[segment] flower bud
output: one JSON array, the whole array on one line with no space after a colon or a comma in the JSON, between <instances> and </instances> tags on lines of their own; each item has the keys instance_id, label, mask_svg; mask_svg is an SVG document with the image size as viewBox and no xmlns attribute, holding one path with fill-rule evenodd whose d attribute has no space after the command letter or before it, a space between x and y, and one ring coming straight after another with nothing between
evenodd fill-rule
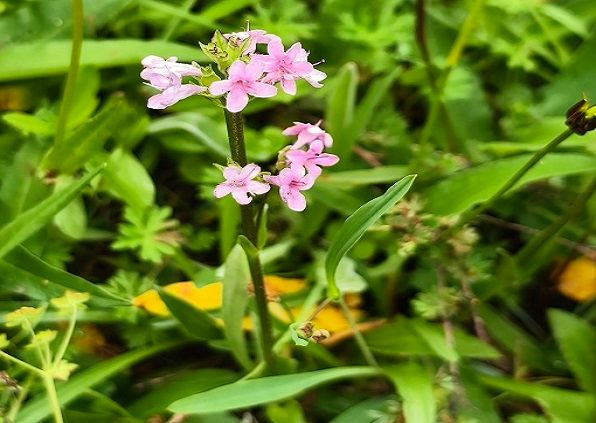
<instances>
[{"instance_id":1,"label":"flower bud","mask_svg":"<svg viewBox=\"0 0 596 423\"><path fill-rule=\"evenodd\" d=\"M582 135L592 130L596 129L596 105L590 105L586 98L584 98L571 106L566 113L566 119L565 123L575 134Z\"/></svg>"}]
</instances>

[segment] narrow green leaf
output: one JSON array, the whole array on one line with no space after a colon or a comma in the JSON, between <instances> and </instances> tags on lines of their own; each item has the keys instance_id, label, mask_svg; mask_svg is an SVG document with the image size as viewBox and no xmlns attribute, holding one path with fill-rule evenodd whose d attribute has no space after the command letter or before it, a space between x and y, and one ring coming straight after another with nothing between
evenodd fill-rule
<instances>
[{"instance_id":1,"label":"narrow green leaf","mask_svg":"<svg viewBox=\"0 0 596 423\"><path fill-rule=\"evenodd\" d=\"M368 228L390 208L406 194L412 185L416 175L409 175L397 182L392 186L382 195L370 201L363 205L348 218L336 234L330 245L326 258L325 265L328 287L328 296L333 299L338 299L340 295L335 279L335 274L340 261L355 244L364 234Z\"/></svg>"},{"instance_id":2,"label":"narrow green leaf","mask_svg":"<svg viewBox=\"0 0 596 423\"><path fill-rule=\"evenodd\" d=\"M388 366L384 369L388 374L394 385L396 390L400 395L403 401L403 411L406 422L427 423L435 423L437 415L436 402L433 393L433 385L434 375L429 369L413 361L393 366Z\"/></svg>"},{"instance_id":3,"label":"narrow green leaf","mask_svg":"<svg viewBox=\"0 0 596 423\"><path fill-rule=\"evenodd\" d=\"M222 335L220 330L216 325L215 320L206 312L197 308L185 301L177 297L158 287L157 291L160 297L175 318L190 335L198 339L205 340L221 339Z\"/></svg>"},{"instance_id":4,"label":"narrow green leaf","mask_svg":"<svg viewBox=\"0 0 596 423\"><path fill-rule=\"evenodd\" d=\"M487 200L519 169L531 158L532 154L519 156L488 162L475 167L463 170L447 178L432 186L424 192L427 212L439 215L447 215L461 213L476 204ZM516 189L524 184L546 178L588 172L596 172L596 156L576 154L560 154L555 153L546 156L522 178Z\"/></svg>"},{"instance_id":5,"label":"narrow green leaf","mask_svg":"<svg viewBox=\"0 0 596 423\"><path fill-rule=\"evenodd\" d=\"M444 340L442 325L401 317L380 327L367 332L365 336L366 342L375 353L396 357L413 356L435 356L443 358L457 356L482 359L495 359L500 357L500 353L491 346L458 328L454 328L455 348L456 355L451 348L447 353L443 350ZM438 339L438 342L431 346L430 341ZM418 331L414 328L418 321ZM425 333L425 337L420 334L421 331Z\"/></svg>"},{"instance_id":6,"label":"narrow green leaf","mask_svg":"<svg viewBox=\"0 0 596 423\"><path fill-rule=\"evenodd\" d=\"M348 138L344 139L344 134L349 131L353 121L356 98L356 92L359 78L358 69L355 63L350 62L345 64L338 72L335 78L333 90L328 97L325 113L325 123L327 131L334 137L335 142L332 151L343 159L348 157L350 153L353 141Z\"/></svg>"},{"instance_id":7,"label":"narrow green leaf","mask_svg":"<svg viewBox=\"0 0 596 423\"><path fill-rule=\"evenodd\" d=\"M248 354L244 332L242 328L242 323L248 302L248 284L251 278L245 253L240 245L236 245L231 251L226 260L224 266L223 287L222 317L224 322L224 331L226 338L229 342L232 353L238 362L246 369L252 368L252 364Z\"/></svg>"},{"instance_id":8,"label":"narrow green leaf","mask_svg":"<svg viewBox=\"0 0 596 423\"><path fill-rule=\"evenodd\" d=\"M178 342L170 342L133 351L128 352L111 359L99 363L72 376L70 380L57 386L57 393L58 399L62 407L63 407L95 385L119 373L145 358L155 354L172 348L181 344ZM35 423L39 422L50 416L52 412L45 395L40 395L35 398L24 406L17 417L19 422Z\"/></svg>"},{"instance_id":9,"label":"narrow green leaf","mask_svg":"<svg viewBox=\"0 0 596 423\"><path fill-rule=\"evenodd\" d=\"M458 361L459 356L454 346L449 344L446 339L446 335L441 331L437 331L433 325L427 322L413 319L410 323L415 331L428 345L438 356L447 361Z\"/></svg>"},{"instance_id":10,"label":"narrow green leaf","mask_svg":"<svg viewBox=\"0 0 596 423\"><path fill-rule=\"evenodd\" d=\"M348 185L364 185L385 183L389 183L394 181L405 174L407 170L407 166L393 165L391 166L383 166L366 169L351 170L347 171L323 173L318 179L317 184L323 183L323 184L343 186Z\"/></svg>"},{"instance_id":11,"label":"narrow green leaf","mask_svg":"<svg viewBox=\"0 0 596 423\"><path fill-rule=\"evenodd\" d=\"M126 125L130 117L130 110L127 106L123 98L117 97L113 97L103 108L99 113L78 128L59 145L55 145L43 162L43 166L47 169L55 169L59 170L63 173L71 173L82 167L89 159L102 150L103 145L113 134Z\"/></svg>"},{"instance_id":12,"label":"narrow green leaf","mask_svg":"<svg viewBox=\"0 0 596 423\"><path fill-rule=\"evenodd\" d=\"M358 104L354 113L355 118L350 126L343 131L341 141L343 154L350 154L351 148L358 139L362 136L374 115L375 111L384 97L386 97L393 82L402 71L401 67L396 67L395 69L382 77L375 78L362 99ZM346 160L349 156L339 156Z\"/></svg>"},{"instance_id":13,"label":"narrow green leaf","mask_svg":"<svg viewBox=\"0 0 596 423\"><path fill-rule=\"evenodd\" d=\"M536 369L552 373L558 370L552 363L551 357L547 355L544 347L536 340L518 326L508 320L500 313L485 304L481 304L479 308L480 317L484 320L487 329L492 339L494 339L498 345L507 351L514 354L518 362L532 369Z\"/></svg>"},{"instance_id":14,"label":"narrow green leaf","mask_svg":"<svg viewBox=\"0 0 596 423\"><path fill-rule=\"evenodd\" d=\"M116 301L116 304L125 305L130 303L127 300L111 293L99 286L78 276L74 275L47 263L32 253L22 246L17 246L3 258L4 261L24 271L43 279L72 290L79 292L87 292L96 297L109 300Z\"/></svg>"},{"instance_id":15,"label":"narrow green leaf","mask_svg":"<svg viewBox=\"0 0 596 423\"><path fill-rule=\"evenodd\" d=\"M394 395L390 396L372 398L361 402L348 408L332 419L329 423L352 423L356 422L361 423L374 423L378 422L378 418L380 414L388 413L390 408L393 408L397 401Z\"/></svg>"},{"instance_id":16,"label":"narrow green leaf","mask_svg":"<svg viewBox=\"0 0 596 423\"><path fill-rule=\"evenodd\" d=\"M104 167L104 164L88 173L78 181L73 183L64 189L53 194L35 206L24 212L15 219L0 229L0 258L40 229L57 213L72 201L83 189Z\"/></svg>"},{"instance_id":17,"label":"narrow green leaf","mask_svg":"<svg viewBox=\"0 0 596 423\"><path fill-rule=\"evenodd\" d=\"M141 69L141 61L145 56L154 55L163 57L176 56L181 61L188 61L205 62L205 57L199 48L158 40L117 39L119 40L84 40L80 62L81 66L90 66L100 68L134 65ZM70 62L70 53L71 39L65 39L41 42L23 43L16 43L1 49L0 60L0 81L19 80L65 73L68 69Z\"/></svg>"},{"instance_id":18,"label":"narrow green leaf","mask_svg":"<svg viewBox=\"0 0 596 423\"><path fill-rule=\"evenodd\" d=\"M177 401L170 405L169 409L174 412L181 413L206 414L222 411L246 408L294 397L300 395L305 391L321 384L331 382L338 379L360 377L367 377L379 375L379 370L371 367L342 367L288 375L274 376L248 380L243 380L188 397Z\"/></svg>"},{"instance_id":19,"label":"narrow green leaf","mask_svg":"<svg viewBox=\"0 0 596 423\"><path fill-rule=\"evenodd\" d=\"M223 369L200 369L167 379L164 383L152 388L148 393L137 400L130 406L128 407L128 411L135 416L145 418L163 411L174 401L226 384L232 383L237 378L236 374L229 370Z\"/></svg>"},{"instance_id":20,"label":"narrow green leaf","mask_svg":"<svg viewBox=\"0 0 596 423\"><path fill-rule=\"evenodd\" d=\"M43 136L53 135L55 128L55 122L44 120L37 116L21 112L10 112L2 114L2 120L7 124L25 134L33 134Z\"/></svg>"},{"instance_id":21,"label":"narrow green leaf","mask_svg":"<svg viewBox=\"0 0 596 423\"><path fill-rule=\"evenodd\" d=\"M198 143L202 144L209 149L212 153L223 158L229 156L229 148L225 142L227 135L225 125L210 118L197 113L192 113L181 113L171 116L154 120L151 123L148 130L150 134L158 134L164 131L183 131L191 135Z\"/></svg>"},{"instance_id":22,"label":"narrow green leaf","mask_svg":"<svg viewBox=\"0 0 596 423\"><path fill-rule=\"evenodd\" d=\"M481 382L488 386L520 396L534 399L545 409L552 419L552 423L593 423L596 410L596 399L592 394L568 390L554 387L538 383L527 383L504 378L487 376L479 376Z\"/></svg>"},{"instance_id":23,"label":"narrow green leaf","mask_svg":"<svg viewBox=\"0 0 596 423\"><path fill-rule=\"evenodd\" d=\"M155 186L151 177L141 162L131 153L118 148L110 156L107 162L107 166L102 176L102 178L108 191L123 201L138 213L142 213L144 209L153 205L155 197Z\"/></svg>"},{"instance_id":24,"label":"narrow green leaf","mask_svg":"<svg viewBox=\"0 0 596 423\"><path fill-rule=\"evenodd\" d=\"M596 345L596 334L593 327L580 318L570 313L561 310L553 309L548 310L548 316L555 338L564 357L583 389L596 394L596 355L594 349Z\"/></svg>"},{"instance_id":25,"label":"narrow green leaf","mask_svg":"<svg viewBox=\"0 0 596 423\"><path fill-rule=\"evenodd\" d=\"M220 219L219 220L219 234L220 252L221 260L224 261L236 243L237 234L237 230L240 220L240 213L238 205L231 196L227 196L220 199L216 203L218 207Z\"/></svg>"}]
</instances>

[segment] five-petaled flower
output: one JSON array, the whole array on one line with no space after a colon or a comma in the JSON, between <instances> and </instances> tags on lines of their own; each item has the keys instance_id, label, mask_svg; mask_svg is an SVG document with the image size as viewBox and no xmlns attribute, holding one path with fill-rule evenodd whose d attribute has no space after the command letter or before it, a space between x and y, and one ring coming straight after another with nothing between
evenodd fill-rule
<instances>
[{"instance_id":1,"label":"five-petaled flower","mask_svg":"<svg viewBox=\"0 0 596 423\"><path fill-rule=\"evenodd\" d=\"M277 89L272 85L260 81L263 74L263 65L257 61L251 61L247 64L238 59L229 67L229 75L227 80L216 81L211 84L208 91L213 95L221 95L227 92L226 103L227 110L234 113L239 112L245 108L248 102L248 96L261 97L271 97L277 94Z\"/></svg>"},{"instance_id":2,"label":"five-petaled flower","mask_svg":"<svg viewBox=\"0 0 596 423\"><path fill-rule=\"evenodd\" d=\"M318 140L322 141L324 147L331 147L333 143L333 140L330 134L320 128L321 120L314 125L309 123L295 122L293 126L287 128L281 133L284 135L293 136L297 136L297 141L292 145L291 149L298 149L304 146L307 146Z\"/></svg>"},{"instance_id":3,"label":"five-petaled flower","mask_svg":"<svg viewBox=\"0 0 596 423\"><path fill-rule=\"evenodd\" d=\"M288 167L281 170L278 176L264 176L263 180L279 187L279 193L281 198L288 206L291 210L298 211L303 211L306 207L306 200L304 196L300 191L309 190L313 185L316 178L306 173L306 170L302 167Z\"/></svg>"},{"instance_id":4,"label":"five-petaled flower","mask_svg":"<svg viewBox=\"0 0 596 423\"><path fill-rule=\"evenodd\" d=\"M223 168L223 175L226 180L215 187L213 195L217 198L221 198L229 194L231 194L235 201L242 205L248 204L253 200L249 194L257 195L266 193L271 189L268 184L254 180L259 175L261 170L259 166L254 164L248 164L244 167L234 166L230 166Z\"/></svg>"},{"instance_id":5,"label":"five-petaled flower","mask_svg":"<svg viewBox=\"0 0 596 423\"><path fill-rule=\"evenodd\" d=\"M177 63L177 57L171 57L166 60L157 56L147 56L142 61L144 68L140 74L142 78L148 81L148 85L160 90L160 93L153 96L148 99L147 107L154 109L163 109L174 104L179 101L190 96L207 90L205 87L192 84L182 84L182 77L187 76L199 77L201 74L201 70L191 64Z\"/></svg>"},{"instance_id":6,"label":"five-petaled flower","mask_svg":"<svg viewBox=\"0 0 596 423\"><path fill-rule=\"evenodd\" d=\"M286 158L292 168L303 167L308 172L309 176L317 177L321 174L322 170L319 166L326 167L333 166L339 161L339 157L336 155L323 152L323 141L318 140L310 144L309 148L307 151L296 149L290 149L285 154Z\"/></svg>"},{"instance_id":7,"label":"five-petaled flower","mask_svg":"<svg viewBox=\"0 0 596 423\"><path fill-rule=\"evenodd\" d=\"M295 80L300 78L305 80L316 88L322 87L321 81L326 78L326 74L314 68L313 64L308 62L308 52L302 48L300 43L294 43L286 52L280 39L277 38L270 41L267 47L268 51L268 55L254 55L252 60L263 62L265 74L263 78L263 82L273 83L279 82L284 92L291 95L296 95L296 84Z\"/></svg>"}]
</instances>

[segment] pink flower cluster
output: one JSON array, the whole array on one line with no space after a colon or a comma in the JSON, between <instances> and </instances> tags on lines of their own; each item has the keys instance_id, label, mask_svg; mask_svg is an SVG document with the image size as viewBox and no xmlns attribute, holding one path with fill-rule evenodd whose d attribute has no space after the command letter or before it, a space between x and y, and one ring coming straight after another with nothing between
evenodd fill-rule
<instances>
[{"instance_id":1,"label":"pink flower cluster","mask_svg":"<svg viewBox=\"0 0 596 423\"><path fill-rule=\"evenodd\" d=\"M256 195L268 192L270 188L269 184L278 186L281 199L293 211L303 211L306 206L306 200L302 192L311 188L322 171L321 167L328 167L337 163L340 159L335 155L323 152L325 147L330 147L333 141L331 136L321 129L319 121L316 125L294 122L294 126L284 129L283 134L298 137L294 144L282 151L281 155L284 159L286 165L276 176L261 172L260 167L252 163L243 167L231 165L223 169L223 175L226 180L215 187L214 193L215 197L220 198L230 193L239 204L248 204L253 200L248 194Z\"/></svg>"},{"instance_id":2,"label":"pink flower cluster","mask_svg":"<svg viewBox=\"0 0 596 423\"><path fill-rule=\"evenodd\" d=\"M160 90L159 94L152 96L149 100L147 106L154 109L162 109L194 94L217 96L225 95L225 108L234 113L242 111L248 103L250 97L271 97L277 94L277 82L284 92L291 95L296 95L296 79L303 79L316 88L323 86L320 82L326 78L326 74L314 68L314 65L308 62L308 52L297 42L285 51L280 37L261 30L251 30L243 32L223 34L229 45L236 48L245 45L239 59L235 60L225 71L226 78L212 82L208 87L200 85L201 70L193 65L177 63L175 56L166 60L155 56L148 56L141 62L145 67L141 73L142 78L149 81L148 85ZM267 54L256 54L257 44L267 44ZM193 83L181 84L184 75L197 78Z\"/></svg>"}]
</instances>

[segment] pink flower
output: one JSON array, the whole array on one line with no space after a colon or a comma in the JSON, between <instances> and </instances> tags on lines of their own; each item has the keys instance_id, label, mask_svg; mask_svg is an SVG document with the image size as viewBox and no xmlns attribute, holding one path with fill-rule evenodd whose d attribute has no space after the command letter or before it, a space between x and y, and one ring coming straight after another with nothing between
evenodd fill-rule
<instances>
[{"instance_id":1,"label":"pink flower","mask_svg":"<svg viewBox=\"0 0 596 423\"><path fill-rule=\"evenodd\" d=\"M297 136L298 138L296 142L292 145L291 149L298 149L303 146L308 145L318 140L322 141L325 147L330 147L333 143L332 137L322 129L320 128L321 120L314 125L308 123L294 122L294 126L285 129L282 134L289 136Z\"/></svg>"},{"instance_id":2,"label":"pink flower","mask_svg":"<svg viewBox=\"0 0 596 423\"><path fill-rule=\"evenodd\" d=\"M304 79L317 89L321 87L320 81L326 78L326 74L315 69L313 65L307 61L308 57L308 52L302 48L300 43L294 43L285 53L282 42L279 38L275 38L268 43L268 55L256 55L252 58L263 63L266 74L262 81L272 83L279 82L284 92L291 95L295 95L296 91L296 79L300 78Z\"/></svg>"},{"instance_id":3,"label":"pink flower","mask_svg":"<svg viewBox=\"0 0 596 423\"><path fill-rule=\"evenodd\" d=\"M307 171L309 176L315 178L319 176L322 170L319 166L327 167L335 165L339 161L339 157L333 154L323 153L323 144L321 141L317 141L310 144L308 151L293 149L286 152L286 158L290 165L290 167L303 167Z\"/></svg>"},{"instance_id":4,"label":"pink flower","mask_svg":"<svg viewBox=\"0 0 596 423\"><path fill-rule=\"evenodd\" d=\"M265 176L263 177L265 181L279 187L279 193L281 198L288 206L291 210L298 211L303 211L306 207L306 200L303 194L300 192L311 188L316 178L306 174L305 169L300 167L289 167L281 170L278 176Z\"/></svg>"},{"instance_id":5,"label":"pink flower","mask_svg":"<svg viewBox=\"0 0 596 423\"><path fill-rule=\"evenodd\" d=\"M185 98L206 90L206 88L192 84L182 84L182 76L201 76L201 71L192 65L177 62L177 57L171 57L166 60L160 57L154 56L147 56L141 61L145 67L140 75L144 79L149 81L149 85L161 91L162 92L149 98L147 106L153 109L163 109Z\"/></svg>"},{"instance_id":6,"label":"pink flower","mask_svg":"<svg viewBox=\"0 0 596 423\"><path fill-rule=\"evenodd\" d=\"M242 53L245 55L251 54L255 52L257 44L266 44L274 39L278 39L279 37L275 35L271 34L267 34L265 30L249 30L241 32L235 32L227 34L223 34L223 37L234 42L237 42L238 45L245 41L248 38L250 38L250 42L249 44Z\"/></svg>"},{"instance_id":7,"label":"pink flower","mask_svg":"<svg viewBox=\"0 0 596 423\"><path fill-rule=\"evenodd\" d=\"M221 198L231 193L232 196L236 202L242 205L248 204L252 201L252 197L247 194L257 195L266 193L270 190L270 186L265 183L252 180L258 176L261 170L259 166L254 164L248 164L244 167L232 166L228 166L223 169L223 175L226 180L215 187L213 195L217 198Z\"/></svg>"},{"instance_id":8,"label":"pink flower","mask_svg":"<svg viewBox=\"0 0 596 423\"><path fill-rule=\"evenodd\" d=\"M229 68L229 79L213 82L209 88L209 92L213 95L221 95L227 92L226 105L227 110L234 113L239 112L245 108L248 102L248 94L257 97L271 97L277 94L277 90L273 85L265 83L259 81L263 73L263 65L258 62L252 61L246 64L240 60L236 60Z\"/></svg>"},{"instance_id":9,"label":"pink flower","mask_svg":"<svg viewBox=\"0 0 596 423\"><path fill-rule=\"evenodd\" d=\"M167 88L160 93L152 96L148 100L147 107L153 109L164 109L174 104L183 99L206 90L206 88L192 84L179 84Z\"/></svg>"},{"instance_id":10,"label":"pink flower","mask_svg":"<svg viewBox=\"0 0 596 423\"><path fill-rule=\"evenodd\" d=\"M173 85L178 84L183 76L201 76L201 70L190 64L177 63L177 57L171 57L166 60L157 56L150 55L144 58L141 63L145 67L140 75L143 79L148 80L150 85L159 89L165 89Z\"/></svg>"}]
</instances>

